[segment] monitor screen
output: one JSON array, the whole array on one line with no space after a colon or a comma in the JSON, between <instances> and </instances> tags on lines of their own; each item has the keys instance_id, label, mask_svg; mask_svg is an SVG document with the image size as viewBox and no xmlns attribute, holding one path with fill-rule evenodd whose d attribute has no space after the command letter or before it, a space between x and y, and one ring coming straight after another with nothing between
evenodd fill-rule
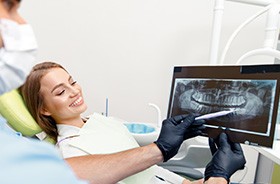
<instances>
[{"instance_id":1,"label":"monitor screen","mask_svg":"<svg viewBox=\"0 0 280 184\"><path fill-rule=\"evenodd\" d=\"M202 115L222 111L228 111L232 110L235 111L227 115L206 120L206 128L205 132L211 137L215 137L219 135L221 131L226 131L232 141L253 145L272 147L274 138L275 127L277 119L279 105L280 73L280 65L248 65L246 66L206 66L174 67L174 71L168 110L168 117L183 114L189 114Z\"/></svg>"}]
</instances>

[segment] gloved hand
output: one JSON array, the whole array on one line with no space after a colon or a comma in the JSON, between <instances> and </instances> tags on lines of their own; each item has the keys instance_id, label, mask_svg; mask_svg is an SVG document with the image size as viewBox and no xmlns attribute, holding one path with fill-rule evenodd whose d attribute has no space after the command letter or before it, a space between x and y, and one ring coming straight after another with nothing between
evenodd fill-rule
<instances>
[{"instance_id":1,"label":"gloved hand","mask_svg":"<svg viewBox=\"0 0 280 184\"><path fill-rule=\"evenodd\" d=\"M209 179L211 177L221 177L225 178L228 182L232 174L236 172L237 170L242 169L244 168L246 161L241 147L239 143L234 143L229 140L227 134L223 133L222 132L219 136L218 140L214 141L214 140L215 139L209 138L209 145L213 156L211 161L207 164L205 171L205 181Z\"/></svg>"},{"instance_id":2,"label":"gloved hand","mask_svg":"<svg viewBox=\"0 0 280 184\"><path fill-rule=\"evenodd\" d=\"M198 121L195 121L195 116L191 115L179 115L174 117L167 119L163 121L161 131L159 135L159 138L154 143L158 146L162 153L165 161L169 160L171 158L175 155L176 155L183 141L189 138L191 138L202 134L202 129L204 129L203 123L206 122L202 120Z\"/></svg>"}]
</instances>

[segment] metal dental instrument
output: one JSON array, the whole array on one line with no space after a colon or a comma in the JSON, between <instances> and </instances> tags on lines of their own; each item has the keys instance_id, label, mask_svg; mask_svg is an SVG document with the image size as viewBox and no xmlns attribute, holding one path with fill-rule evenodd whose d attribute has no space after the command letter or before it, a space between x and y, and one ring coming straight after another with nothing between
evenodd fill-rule
<instances>
[{"instance_id":1,"label":"metal dental instrument","mask_svg":"<svg viewBox=\"0 0 280 184\"><path fill-rule=\"evenodd\" d=\"M195 120L200 120L213 118L227 115L237 110L230 110L228 111L221 111L213 113L206 114L195 118Z\"/></svg>"}]
</instances>

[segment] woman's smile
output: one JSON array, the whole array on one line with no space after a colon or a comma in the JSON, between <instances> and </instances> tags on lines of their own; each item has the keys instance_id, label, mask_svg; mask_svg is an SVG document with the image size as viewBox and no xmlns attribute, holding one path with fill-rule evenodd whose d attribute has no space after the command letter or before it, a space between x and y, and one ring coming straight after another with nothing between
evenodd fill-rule
<instances>
[{"instance_id":1,"label":"woman's smile","mask_svg":"<svg viewBox=\"0 0 280 184\"><path fill-rule=\"evenodd\" d=\"M80 95L74 102L69 105L70 107L74 107L82 105L84 102L82 97Z\"/></svg>"}]
</instances>

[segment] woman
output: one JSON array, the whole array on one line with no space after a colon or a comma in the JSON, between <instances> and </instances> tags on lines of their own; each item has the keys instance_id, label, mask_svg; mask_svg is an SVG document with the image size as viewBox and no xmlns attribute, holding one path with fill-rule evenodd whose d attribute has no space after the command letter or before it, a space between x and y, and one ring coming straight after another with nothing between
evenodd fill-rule
<instances>
[{"instance_id":1,"label":"woman","mask_svg":"<svg viewBox=\"0 0 280 184\"><path fill-rule=\"evenodd\" d=\"M126 127L119 121L112 118L108 118L95 113L87 119L81 118L81 115L87 108L83 98L82 89L68 72L59 64L51 62L44 62L34 66L24 85L22 86L21 91L27 106L33 117L48 136L57 141L58 146L61 151L64 158L72 157L90 154L96 154L113 153L137 147L139 146L129 133ZM190 183L190 181L183 178L160 167L154 166L146 170L137 174L127 178L119 183L165 183L161 179L170 180L176 183ZM202 183L201 179L195 183Z\"/></svg>"}]
</instances>

